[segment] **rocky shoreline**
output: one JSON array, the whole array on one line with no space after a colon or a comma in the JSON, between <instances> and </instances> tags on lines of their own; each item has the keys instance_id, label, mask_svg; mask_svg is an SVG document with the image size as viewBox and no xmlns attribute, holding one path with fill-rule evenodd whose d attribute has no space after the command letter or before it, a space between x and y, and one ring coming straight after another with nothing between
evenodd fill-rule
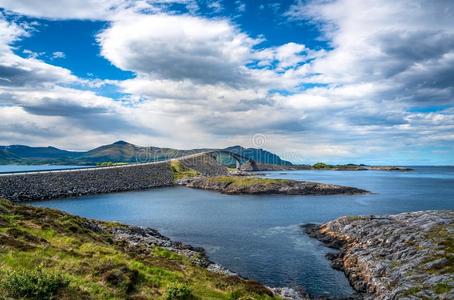
<instances>
[{"instance_id":1,"label":"rocky shoreline","mask_svg":"<svg viewBox=\"0 0 454 300\"><path fill-rule=\"evenodd\" d=\"M228 176L206 177L200 176L198 177L186 178L177 182L179 184L191 188L216 191L226 194L275 194L298 195L322 195L345 194L353 195L354 194L362 194L369 193L368 191L352 187L304 181L277 179L260 178L256 177L240 176Z\"/></svg>"},{"instance_id":2,"label":"rocky shoreline","mask_svg":"<svg viewBox=\"0 0 454 300\"><path fill-rule=\"evenodd\" d=\"M363 294L365 299L454 299L454 211L423 211L384 216L368 216L342 217L321 225L311 224L303 225L306 233L333 248L339 249L339 253L330 253L326 256L332 263L333 268L343 270L354 288L359 292Z\"/></svg>"},{"instance_id":3,"label":"rocky shoreline","mask_svg":"<svg viewBox=\"0 0 454 300\"><path fill-rule=\"evenodd\" d=\"M0 278L0 296L10 295L12 299L27 297L16 290L15 286L8 285L10 276L26 276L39 277L45 284L52 274L59 274L68 284L49 287L50 299L170 299L168 295L175 290L195 295L180 299L208 299L200 296L210 295L210 299L270 299L304 300L308 297L290 288L272 288L240 276L209 260L203 248L190 246L184 243L174 241L162 235L155 229L133 226L112 222L101 221L75 216L56 210L16 204L0 198ZM29 288L41 293L39 284L30 283Z\"/></svg>"},{"instance_id":4,"label":"rocky shoreline","mask_svg":"<svg viewBox=\"0 0 454 300\"><path fill-rule=\"evenodd\" d=\"M91 227L100 230L109 232L113 236L113 240L117 243L123 244L125 248L135 252L142 253L145 255L153 251L153 248L157 246L186 257L196 265L204 268L211 272L220 274L240 280L245 280L258 285L262 285L251 280L246 279L216 263L210 261L204 249L200 247L194 247L184 243L172 241L168 237L161 235L156 229L120 224L105 226L106 223L94 221ZM303 291L297 291L288 287L273 287L263 286L263 289L269 290L269 295L274 295L286 300L303 300L310 299L308 295Z\"/></svg>"}]
</instances>

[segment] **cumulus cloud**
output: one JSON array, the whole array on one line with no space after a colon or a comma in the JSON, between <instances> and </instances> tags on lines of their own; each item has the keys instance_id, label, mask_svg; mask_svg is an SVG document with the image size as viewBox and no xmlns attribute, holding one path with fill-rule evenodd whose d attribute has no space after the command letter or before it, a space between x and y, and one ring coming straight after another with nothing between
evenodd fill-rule
<instances>
[{"instance_id":1,"label":"cumulus cloud","mask_svg":"<svg viewBox=\"0 0 454 300\"><path fill-rule=\"evenodd\" d=\"M51 0L42 0L38 1L30 0L24 0L20 1L14 0L0 0L0 7L4 8L15 13L32 17L43 18L57 20L73 19L92 20L110 20L120 14L129 14L137 12L145 12L154 13L167 11L172 5L177 4L185 6L189 12L196 12L199 8L196 0L86 0L82 1L78 0L63 0L59 1Z\"/></svg>"},{"instance_id":2,"label":"cumulus cloud","mask_svg":"<svg viewBox=\"0 0 454 300\"><path fill-rule=\"evenodd\" d=\"M423 101L432 102L452 102L454 96L453 83L454 27L454 4L450 1L393 1L358 1L341 0L337 1L311 1L294 5L287 14L293 20L311 20L319 23L334 49L322 58L315 60L312 66L313 73L321 74L313 79L317 81L330 84L345 85L369 82L377 86L388 86L388 90L377 94L375 98L419 104Z\"/></svg>"},{"instance_id":3,"label":"cumulus cloud","mask_svg":"<svg viewBox=\"0 0 454 300\"><path fill-rule=\"evenodd\" d=\"M19 87L43 84L54 82L70 82L76 79L69 70L59 67L47 64L37 59L33 56L27 58L23 58L13 53L10 44L16 40L27 36L26 26L6 21L0 13L0 86Z\"/></svg>"},{"instance_id":4,"label":"cumulus cloud","mask_svg":"<svg viewBox=\"0 0 454 300\"><path fill-rule=\"evenodd\" d=\"M39 1L27 0L23 1L7 0L0 0L0 6L17 13L24 15L35 17L42 17L54 19L106 19L116 9L120 6L126 5L128 1L120 0L91 0L83 1L75 0L57 1L49 0Z\"/></svg>"},{"instance_id":5,"label":"cumulus cloud","mask_svg":"<svg viewBox=\"0 0 454 300\"><path fill-rule=\"evenodd\" d=\"M247 70L243 67L250 57L251 47L259 42L242 33L227 20L212 20L196 17L182 15L178 16L158 14L156 15L139 15L120 19L112 23L111 27L98 35L98 40L102 48L101 54L119 68L155 78L171 80L190 80L196 83L211 83L238 84L243 83L247 78Z\"/></svg>"}]
</instances>

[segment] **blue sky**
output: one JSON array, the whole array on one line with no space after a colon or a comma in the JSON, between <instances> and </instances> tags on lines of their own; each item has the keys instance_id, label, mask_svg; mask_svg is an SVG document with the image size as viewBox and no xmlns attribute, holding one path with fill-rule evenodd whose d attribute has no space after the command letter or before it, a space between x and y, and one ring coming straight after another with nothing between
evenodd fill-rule
<instances>
[{"instance_id":1,"label":"blue sky","mask_svg":"<svg viewBox=\"0 0 454 300\"><path fill-rule=\"evenodd\" d=\"M0 0L0 144L52 145L63 148L81 150L123 139L137 144L181 148L208 147L224 147L236 144L267 148L294 162L312 163L317 161L405 164L454 164L454 4L450 1L356 1L352 0L308 1L290 1L100 0L31 1Z\"/></svg>"}]
</instances>

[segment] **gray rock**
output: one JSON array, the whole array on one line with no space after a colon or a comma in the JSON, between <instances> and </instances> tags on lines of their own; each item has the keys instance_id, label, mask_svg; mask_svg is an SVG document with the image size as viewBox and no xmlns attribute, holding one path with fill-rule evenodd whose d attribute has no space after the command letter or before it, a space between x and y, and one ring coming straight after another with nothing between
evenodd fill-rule
<instances>
[{"instance_id":1,"label":"gray rock","mask_svg":"<svg viewBox=\"0 0 454 300\"><path fill-rule=\"evenodd\" d=\"M333 255L329 257L334 263L336 268L342 268L355 289L366 293L365 299L450 299L454 286L454 274L447 272L450 261L447 257L452 257L453 253L447 253L447 249L440 251L440 246L445 244L447 240L454 232L454 211L425 211L399 214L382 217L371 216L367 217L342 217L330 222L320 225L307 225L303 227L310 236L318 239L331 247L336 246L340 251L339 255ZM436 285L449 283L453 283L452 289L435 290ZM341 256L343 261L338 262Z\"/></svg>"}]
</instances>

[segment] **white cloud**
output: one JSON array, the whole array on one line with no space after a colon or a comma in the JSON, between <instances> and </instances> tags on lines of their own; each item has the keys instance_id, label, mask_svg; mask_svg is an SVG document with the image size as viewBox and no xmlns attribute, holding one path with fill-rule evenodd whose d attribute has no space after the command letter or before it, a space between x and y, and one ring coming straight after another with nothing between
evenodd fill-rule
<instances>
[{"instance_id":1,"label":"white cloud","mask_svg":"<svg viewBox=\"0 0 454 300\"><path fill-rule=\"evenodd\" d=\"M61 0L57 1L53 0L42 0L38 1L32 0L0 0L0 7L4 8L12 12L23 15L40 18L60 20L72 19L93 20L110 20L115 18L119 15L130 14L137 12L145 12L154 13L167 11L169 6L173 4L180 4L185 6L189 12L196 12L198 9L197 1L193 0L82 0Z\"/></svg>"},{"instance_id":2,"label":"white cloud","mask_svg":"<svg viewBox=\"0 0 454 300\"><path fill-rule=\"evenodd\" d=\"M223 8L222 4L220 0L212 0L207 3L207 7L213 11L214 13L218 13L222 11L223 9Z\"/></svg>"},{"instance_id":3,"label":"white cloud","mask_svg":"<svg viewBox=\"0 0 454 300\"><path fill-rule=\"evenodd\" d=\"M433 1L429 3L425 1L360 1L341 0L337 1L312 1L295 5L287 14L293 19L309 19L320 23L324 33L334 49L321 58L315 60L312 65L312 73L321 74L313 79L325 83L340 85L367 83L382 86L387 85L390 90L381 92L377 97L396 101L403 100L411 102L418 102L420 93L427 89L435 89L444 90L445 99L438 100L452 103L454 94L452 83L454 79L454 62L452 58L454 54L454 3L446 1Z\"/></svg>"},{"instance_id":4,"label":"white cloud","mask_svg":"<svg viewBox=\"0 0 454 300\"><path fill-rule=\"evenodd\" d=\"M0 0L0 7L3 7L11 11L24 15L35 17L41 17L53 19L108 19L113 12L120 8L124 9L132 1L122 0L86 0L82 1L78 0L67 0L63 1L45 0L36 1L32 0L24 0L20 1L14 0Z\"/></svg>"},{"instance_id":5,"label":"white cloud","mask_svg":"<svg viewBox=\"0 0 454 300\"><path fill-rule=\"evenodd\" d=\"M34 57L37 55L32 55L28 58L23 58L13 53L10 44L19 39L27 36L26 25L22 25L15 23L6 21L0 13L0 86L11 87L20 87L34 85L41 85L56 82L69 82L77 80L69 70L59 67L47 64Z\"/></svg>"},{"instance_id":6,"label":"white cloud","mask_svg":"<svg viewBox=\"0 0 454 300\"><path fill-rule=\"evenodd\" d=\"M52 53L52 59L59 59L66 58L66 56L64 52L58 51L56 51Z\"/></svg>"},{"instance_id":7,"label":"white cloud","mask_svg":"<svg viewBox=\"0 0 454 300\"><path fill-rule=\"evenodd\" d=\"M122 70L128 70L157 79L178 80L190 80L197 83L208 83L241 84L247 77L247 70L243 67L250 57L251 47L258 42L241 32L226 20L210 20L202 18L182 15L178 16L158 14L159 15L137 15L120 19L112 23L111 27L98 35L98 40L102 47L101 54Z\"/></svg>"}]
</instances>

